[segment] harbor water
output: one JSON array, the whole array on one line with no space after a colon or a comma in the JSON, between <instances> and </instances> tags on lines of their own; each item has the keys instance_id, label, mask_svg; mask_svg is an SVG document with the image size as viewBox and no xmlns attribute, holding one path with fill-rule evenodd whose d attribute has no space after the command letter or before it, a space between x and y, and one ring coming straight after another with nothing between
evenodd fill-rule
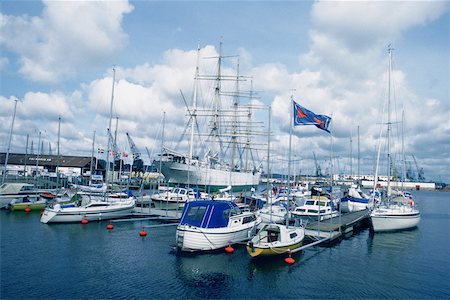
<instances>
[{"instance_id":1,"label":"harbor water","mask_svg":"<svg viewBox=\"0 0 450 300\"><path fill-rule=\"evenodd\" d=\"M160 223L156 221L116 222L112 230L105 229L109 221L68 224L40 224L40 213L32 213L1 211L1 256L0 299L219 299L292 299L296 298L345 299L363 298L368 299L450 299L450 193L439 192L413 191L413 196L421 212L419 227L413 230L393 233L371 233L367 227L330 245L311 247L293 256L296 261L293 265L286 264L283 256L260 260L251 259L243 245L237 245L233 254L227 254L223 251L199 254L179 254L174 249L176 227L146 228L147 236L142 238L139 234L143 226Z\"/></svg>"}]
</instances>

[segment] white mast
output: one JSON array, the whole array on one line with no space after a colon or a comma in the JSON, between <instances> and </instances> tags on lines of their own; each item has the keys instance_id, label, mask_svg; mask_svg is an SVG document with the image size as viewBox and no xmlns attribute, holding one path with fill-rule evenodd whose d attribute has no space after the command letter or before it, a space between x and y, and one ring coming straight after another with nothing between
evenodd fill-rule
<instances>
[{"instance_id":1,"label":"white mast","mask_svg":"<svg viewBox=\"0 0 450 300\"><path fill-rule=\"evenodd\" d=\"M113 68L112 90L111 96L110 109L110 113L108 131L108 144L106 153L107 157L107 160L105 174L105 179L107 183L109 179L110 160L111 140L111 136L109 132L111 130L112 118L113 105L114 97L115 77L115 68Z\"/></svg>"},{"instance_id":2,"label":"white mast","mask_svg":"<svg viewBox=\"0 0 450 300\"><path fill-rule=\"evenodd\" d=\"M199 62L200 50L200 46L198 46L197 53L197 59L195 75L194 84L193 105L192 111L191 114L191 131L190 135L189 152L189 162L192 160L193 156L194 131L196 122L197 104L198 85L199 75Z\"/></svg>"},{"instance_id":3,"label":"white mast","mask_svg":"<svg viewBox=\"0 0 450 300\"><path fill-rule=\"evenodd\" d=\"M8 144L7 151L5 159L4 169L3 173L2 184L4 183L6 177L8 160L10 149L11 142L13 129L15 118L18 99L17 98L13 101L15 101L13 115L10 131Z\"/></svg>"},{"instance_id":4,"label":"white mast","mask_svg":"<svg viewBox=\"0 0 450 300\"><path fill-rule=\"evenodd\" d=\"M391 81L392 59L392 51L393 49L390 44L388 45L389 61L388 83L388 94L387 115L387 195L389 196L391 191L390 190L390 167L391 163L390 150L391 145L390 144L390 132L391 128L390 117L390 113Z\"/></svg>"}]
</instances>

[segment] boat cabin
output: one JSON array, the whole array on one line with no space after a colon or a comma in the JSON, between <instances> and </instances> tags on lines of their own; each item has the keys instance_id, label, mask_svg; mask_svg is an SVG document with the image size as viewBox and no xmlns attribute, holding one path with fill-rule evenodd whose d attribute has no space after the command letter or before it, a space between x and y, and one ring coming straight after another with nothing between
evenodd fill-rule
<instances>
[{"instance_id":1,"label":"boat cabin","mask_svg":"<svg viewBox=\"0 0 450 300\"><path fill-rule=\"evenodd\" d=\"M257 217L253 214L247 213L243 213L235 203L228 201L215 201L203 200L201 201L192 201L185 204L180 222L180 225L189 225L204 228L215 228L232 227L254 221Z\"/></svg>"}]
</instances>

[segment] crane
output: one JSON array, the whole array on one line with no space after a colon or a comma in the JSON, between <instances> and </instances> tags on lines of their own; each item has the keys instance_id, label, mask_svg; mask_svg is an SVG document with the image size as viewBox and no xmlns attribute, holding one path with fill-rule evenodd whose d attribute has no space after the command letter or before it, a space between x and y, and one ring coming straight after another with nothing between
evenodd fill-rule
<instances>
[{"instance_id":1,"label":"crane","mask_svg":"<svg viewBox=\"0 0 450 300\"><path fill-rule=\"evenodd\" d=\"M143 169L143 161L141 157L141 154L139 150L133 140L129 134L130 133L126 133L128 141L133 157L133 161L132 170L135 171L142 171Z\"/></svg>"},{"instance_id":2,"label":"crane","mask_svg":"<svg viewBox=\"0 0 450 300\"><path fill-rule=\"evenodd\" d=\"M416 168L417 172L417 178L419 182L424 181L425 179L424 174L424 172L423 168L419 168L418 164L414 155L412 155Z\"/></svg>"},{"instance_id":3,"label":"crane","mask_svg":"<svg viewBox=\"0 0 450 300\"><path fill-rule=\"evenodd\" d=\"M316 177L323 177L320 166L317 161L315 153L313 151L313 155L316 169Z\"/></svg>"}]
</instances>

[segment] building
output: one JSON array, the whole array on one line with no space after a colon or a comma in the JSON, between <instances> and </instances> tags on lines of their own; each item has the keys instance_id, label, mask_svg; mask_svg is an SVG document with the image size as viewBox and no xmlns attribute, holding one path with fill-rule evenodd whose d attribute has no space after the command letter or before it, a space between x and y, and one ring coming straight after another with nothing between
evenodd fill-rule
<instances>
[{"instance_id":1,"label":"building","mask_svg":"<svg viewBox=\"0 0 450 300\"><path fill-rule=\"evenodd\" d=\"M33 176L37 174L41 176L45 176L56 177L57 167L60 174L67 177L82 176L88 176L91 168L91 159L92 161L94 170L97 163L96 158L76 156L56 155L46 155L26 154L10 153L8 157L7 173L8 175ZM0 170L3 175L6 153L0 153Z\"/></svg>"}]
</instances>

